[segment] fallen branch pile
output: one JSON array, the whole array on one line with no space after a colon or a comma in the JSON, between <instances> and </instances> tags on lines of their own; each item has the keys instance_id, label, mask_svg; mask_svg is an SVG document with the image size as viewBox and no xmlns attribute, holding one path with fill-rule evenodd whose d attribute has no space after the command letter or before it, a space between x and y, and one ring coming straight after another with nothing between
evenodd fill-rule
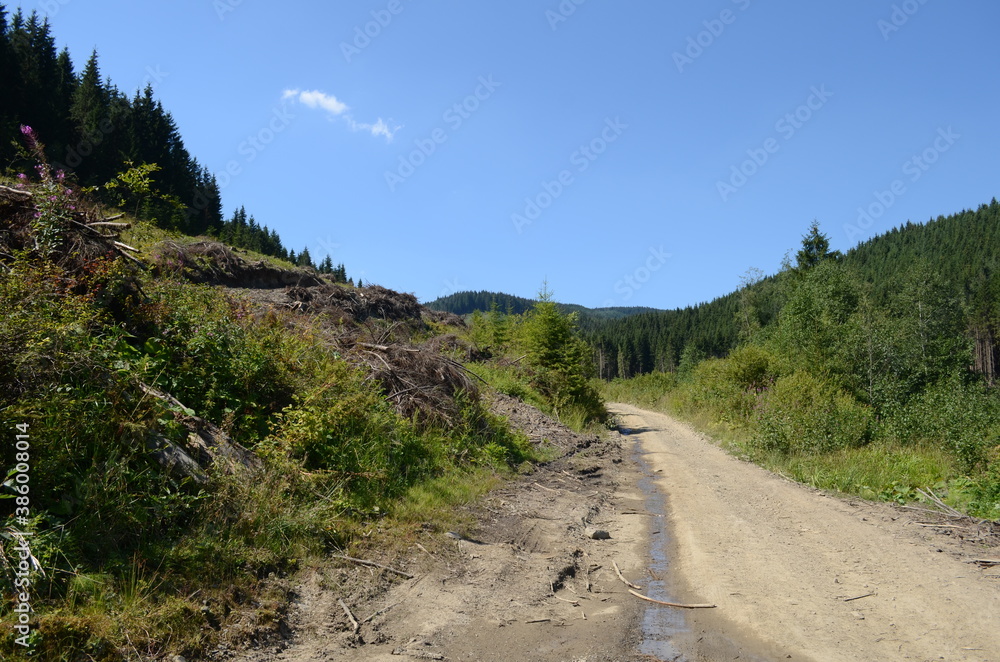
<instances>
[{"instance_id":1,"label":"fallen branch pile","mask_svg":"<svg viewBox=\"0 0 1000 662\"><path fill-rule=\"evenodd\" d=\"M116 222L123 214L105 217L94 208L85 208L65 211L64 227L58 228L59 238L57 264L70 269L76 263L92 260L110 253L123 258L144 269L144 264L132 254L140 252L135 248L119 241L121 233L130 227L130 223ZM36 195L32 190L12 188L0 185L0 220L2 224L0 235L0 251L7 257L17 250L38 250L38 239L32 227L38 208L36 204Z\"/></svg>"},{"instance_id":2,"label":"fallen branch pile","mask_svg":"<svg viewBox=\"0 0 1000 662\"><path fill-rule=\"evenodd\" d=\"M371 371L371 377L379 383L387 399L392 403L399 414L407 418L414 418L421 424L440 424L450 427L460 420L462 401L478 399L479 392L471 375L462 365L446 357L424 349L394 345L383 345L357 342L353 356Z\"/></svg>"}]
</instances>

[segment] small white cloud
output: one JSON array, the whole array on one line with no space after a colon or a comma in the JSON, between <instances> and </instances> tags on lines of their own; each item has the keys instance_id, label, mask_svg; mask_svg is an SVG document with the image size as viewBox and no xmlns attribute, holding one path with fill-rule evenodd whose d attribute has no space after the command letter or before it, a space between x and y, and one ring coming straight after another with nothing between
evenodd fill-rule
<instances>
[{"instance_id":1,"label":"small white cloud","mask_svg":"<svg viewBox=\"0 0 1000 662\"><path fill-rule=\"evenodd\" d=\"M286 89L281 96L283 101L291 100L296 101L312 109L321 109L326 111L333 117L342 116L352 130L356 132L368 132L375 137L384 137L387 142L391 142L395 133L403 126L393 123L391 119L387 122L380 117L375 123L356 122L351 115L346 113L350 108L334 96L325 93L318 90L304 91L297 89Z\"/></svg>"},{"instance_id":2,"label":"small white cloud","mask_svg":"<svg viewBox=\"0 0 1000 662\"><path fill-rule=\"evenodd\" d=\"M348 109L347 105L341 102L332 95L328 95L316 90L312 91L304 91L299 94L299 101L308 107L316 109L320 108L329 112L334 115L340 115Z\"/></svg>"},{"instance_id":3,"label":"small white cloud","mask_svg":"<svg viewBox=\"0 0 1000 662\"><path fill-rule=\"evenodd\" d=\"M352 129L357 132L362 131L370 132L372 136L377 137L381 136L385 138L387 142L391 142L395 134L403 126L392 123L391 119L387 122L380 117L374 124L368 123L361 123L354 121L351 117L347 116L346 118Z\"/></svg>"}]
</instances>

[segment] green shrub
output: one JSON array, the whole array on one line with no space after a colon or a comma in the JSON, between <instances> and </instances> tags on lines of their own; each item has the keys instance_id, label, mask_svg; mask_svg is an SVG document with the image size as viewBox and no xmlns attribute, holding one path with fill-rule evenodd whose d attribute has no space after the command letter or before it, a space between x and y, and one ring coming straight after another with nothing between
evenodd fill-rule
<instances>
[{"instance_id":1,"label":"green shrub","mask_svg":"<svg viewBox=\"0 0 1000 662\"><path fill-rule=\"evenodd\" d=\"M549 293L543 290L533 309L526 314L518 327L518 339L525 352L528 365L535 370L531 384L549 403L556 416L568 422L576 422L577 427L606 419L607 412L600 397L589 381L593 369L590 348L578 335L576 314L563 315Z\"/></svg>"},{"instance_id":2,"label":"green shrub","mask_svg":"<svg viewBox=\"0 0 1000 662\"><path fill-rule=\"evenodd\" d=\"M615 379L609 382L599 380L594 383L606 402L626 402L645 407L655 407L669 391L677 386L677 376L673 373L657 372L640 375L627 379Z\"/></svg>"},{"instance_id":3,"label":"green shrub","mask_svg":"<svg viewBox=\"0 0 1000 662\"><path fill-rule=\"evenodd\" d=\"M869 439L873 418L871 410L827 382L811 375L799 372L778 379L773 386L762 394L757 408L751 440L751 448L761 451L776 451L780 453L819 453L862 445Z\"/></svg>"},{"instance_id":4,"label":"green shrub","mask_svg":"<svg viewBox=\"0 0 1000 662\"><path fill-rule=\"evenodd\" d=\"M681 412L689 414L708 413L717 421L731 427L744 425L752 412L757 396L733 378L733 368L727 359L706 359L693 368L689 377L681 383L672 399Z\"/></svg>"},{"instance_id":5,"label":"green shrub","mask_svg":"<svg viewBox=\"0 0 1000 662\"><path fill-rule=\"evenodd\" d=\"M770 387L775 381L779 375L778 360L769 350L758 345L746 344L734 349L726 358L724 364L725 377L742 390L755 393L759 393Z\"/></svg>"},{"instance_id":6,"label":"green shrub","mask_svg":"<svg viewBox=\"0 0 1000 662\"><path fill-rule=\"evenodd\" d=\"M990 449L997 445L1000 432L1000 395L978 382L969 383L957 376L934 384L896 411L886 423L886 434L902 442L919 441L940 444L955 454L964 473L974 473L984 468Z\"/></svg>"},{"instance_id":7,"label":"green shrub","mask_svg":"<svg viewBox=\"0 0 1000 662\"><path fill-rule=\"evenodd\" d=\"M1000 520L1000 445L993 450L997 458L981 476L974 482L971 490L973 498L969 505L969 511L972 515L993 520Z\"/></svg>"},{"instance_id":8,"label":"green shrub","mask_svg":"<svg viewBox=\"0 0 1000 662\"><path fill-rule=\"evenodd\" d=\"M250 445L266 433L268 420L290 402L293 389L291 369L295 362L286 355L286 345L293 334L287 332L274 314L256 318L240 303L214 288L177 283L160 283L149 286L152 301L148 306L152 327L135 357L137 370L143 379L169 393L203 417L217 423L227 422L226 427L245 444Z\"/></svg>"}]
</instances>

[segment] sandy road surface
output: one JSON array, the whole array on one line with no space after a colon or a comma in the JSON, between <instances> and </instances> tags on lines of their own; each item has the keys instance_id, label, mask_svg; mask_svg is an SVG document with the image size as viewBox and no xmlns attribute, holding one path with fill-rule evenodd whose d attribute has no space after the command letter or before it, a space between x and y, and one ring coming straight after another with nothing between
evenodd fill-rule
<instances>
[{"instance_id":1,"label":"sandy road surface","mask_svg":"<svg viewBox=\"0 0 1000 662\"><path fill-rule=\"evenodd\" d=\"M690 632L678 642L686 660L721 660L720 637L737 643L744 659L880 662L900 660L1000 661L1000 568L984 569L970 561L981 557L998 558L1000 551L954 540L929 527L916 525L922 515L887 506L837 499L786 480L730 456L672 418L625 405L612 406L655 479L656 488L665 494L671 533L670 566L677 600L716 603L719 608L689 615Z\"/></svg>"}]
</instances>

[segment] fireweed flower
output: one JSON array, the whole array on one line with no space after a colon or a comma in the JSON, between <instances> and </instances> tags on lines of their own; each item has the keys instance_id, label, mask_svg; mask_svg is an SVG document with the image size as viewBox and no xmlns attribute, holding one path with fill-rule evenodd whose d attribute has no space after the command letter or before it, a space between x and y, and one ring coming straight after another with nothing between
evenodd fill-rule
<instances>
[{"instance_id":1,"label":"fireweed flower","mask_svg":"<svg viewBox=\"0 0 1000 662\"><path fill-rule=\"evenodd\" d=\"M20 129L25 138L30 148L35 149L37 143L37 139L35 134L33 130L30 126L25 125L21 125Z\"/></svg>"}]
</instances>

